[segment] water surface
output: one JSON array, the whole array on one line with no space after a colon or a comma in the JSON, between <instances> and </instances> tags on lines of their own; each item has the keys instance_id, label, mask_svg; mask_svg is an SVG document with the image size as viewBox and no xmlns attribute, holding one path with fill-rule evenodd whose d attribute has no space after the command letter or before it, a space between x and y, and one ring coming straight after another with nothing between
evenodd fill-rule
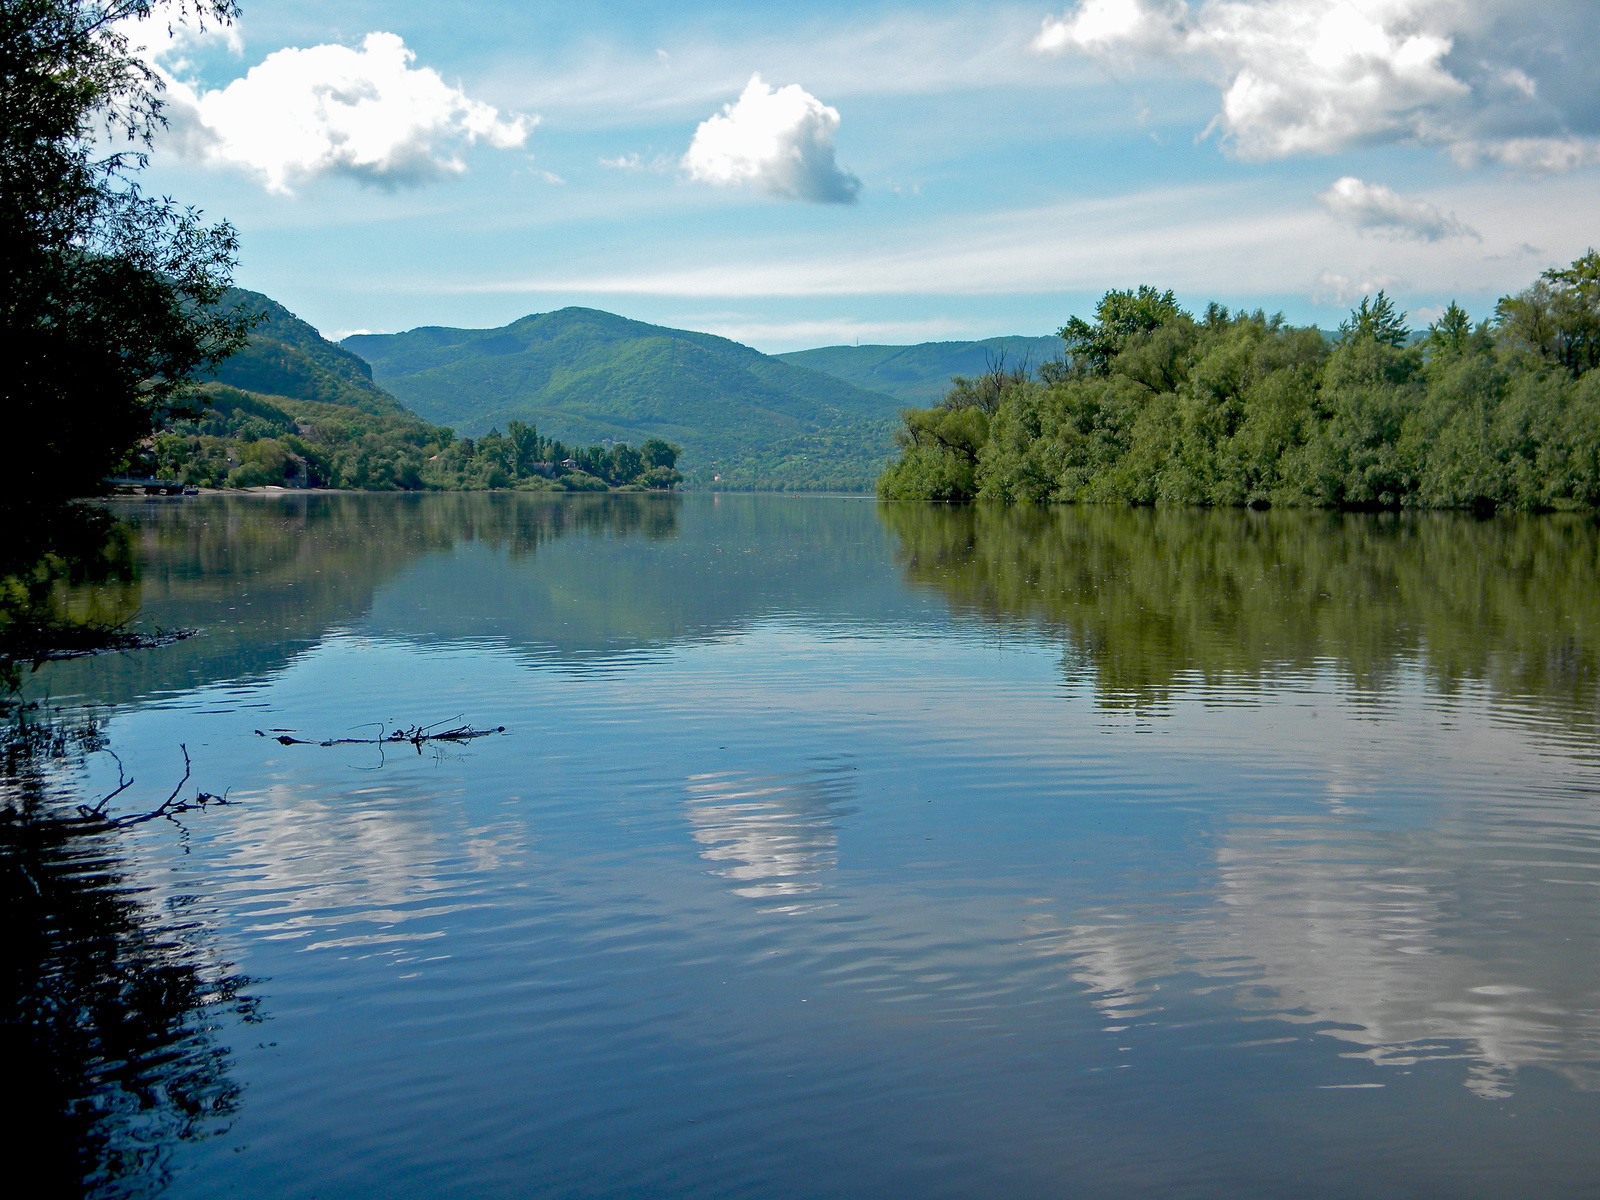
<instances>
[{"instance_id":1,"label":"water surface","mask_svg":"<svg viewBox=\"0 0 1600 1200\"><path fill-rule=\"evenodd\" d=\"M222 498L128 505L139 572L114 598L154 625L202 630L177 646L45 668L28 686L97 724L81 758L56 759L50 786L98 796L117 784L116 750L141 797L165 795L189 751L201 787L232 790L227 808L126 831L103 845L91 892L121 896L126 948L98 951L126 979L169 965L186 984L152 1027L198 1098L185 1104L81 1066L72 1078L126 1117L89 1155L96 1188L172 1195L515 1197L1536 1197L1591 1195L1600 1161L1600 817L1597 794L1600 536L1584 521L1102 510L951 510L846 499L727 496L551 498L491 496ZM280 745L255 730L322 738L457 718L508 733L429 752Z\"/></svg>"}]
</instances>

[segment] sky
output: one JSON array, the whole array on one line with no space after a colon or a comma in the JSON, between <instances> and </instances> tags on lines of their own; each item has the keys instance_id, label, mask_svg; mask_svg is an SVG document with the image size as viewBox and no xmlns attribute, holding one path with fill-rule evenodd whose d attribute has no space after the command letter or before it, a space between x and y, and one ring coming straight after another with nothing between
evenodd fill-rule
<instances>
[{"instance_id":1,"label":"sky","mask_svg":"<svg viewBox=\"0 0 1600 1200\"><path fill-rule=\"evenodd\" d=\"M1383 287L1421 326L1453 299L1483 319L1498 299L1600 242L1600 30L1594 0L1092 0L1018 4L742 3L420 3L415 0L247 0L234 27L201 31L151 20L129 31L164 77L169 125L156 144L144 185L234 224L240 235L239 285L269 294L331 337L436 325L488 327L573 304L730 337L771 353L828 344L901 343L1052 332L1108 290L1154 283L1195 309L1213 300L1333 328L1360 297Z\"/></svg>"}]
</instances>

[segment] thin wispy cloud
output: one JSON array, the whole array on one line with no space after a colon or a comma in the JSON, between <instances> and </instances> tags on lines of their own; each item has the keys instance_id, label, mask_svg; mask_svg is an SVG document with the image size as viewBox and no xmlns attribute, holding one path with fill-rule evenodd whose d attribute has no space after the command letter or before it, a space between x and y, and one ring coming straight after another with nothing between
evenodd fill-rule
<instances>
[{"instance_id":1,"label":"thin wispy cloud","mask_svg":"<svg viewBox=\"0 0 1600 1200\"><path fill-rule=\"evenodd\" d=\"M1331 271L1323 271L1318 277L1312 296L1313 302L1345 305L1364 297L1392 287L1401 280L1398 276L1378 271L1352 276Z\"/></svg>"},{"instance_id":2,"label":"thin wispy cloud","mask_svg":"<svg viewBox=\"0 0 1600 1200\"><path fill-rule=\"evenodd\" d=\"M826 345L867 344L897 344L956 339L968 328L968 322L943 319L871 321L848 318L818 318L783 321L762 320L739 314L690 314L675 319L683 328L692 328L769 350L806 348Z\"/></svg>"},{"instance_id":3,"label":"thin wispy cloud","mask_svg":"<svg viewBox=\"0 0 1600 1200\"><path fill-rule=\"evenodd\" d=\"M1557 136L1461 142L1451 147L1452 157L1461 165L1470 167L1488 163L1531 174L1559 173L1600 165L1600 141L1570 136Z\"/></svg>"},{"instance_id":4,"label":"thin wispy cloud","mask_svg":"<svg viewBox=\"0 0 1600 1200\"><path fill-rule=\"evenodd\" d=\"M701 123L681 164L691 179L720 186L747 186L774 198L831 204L849 204L857 201L861 181L837 165L834 138L840 126L840 113L794 83L774 90L755 74L737 100Z\"/></svg>"},{"instance_id":5,"label":"thin wispy cloud","mask_svg":"<svg viewBox=\"0 0 1600 1200\"><path fill-rule=\"evenodd\" d=\"M1534 183L1495 179L1465 194L1482 240L1403 238L1375 247L1364 231L1327 219L1324 210L1304 199L1255 197L1246 184L1157 189L1137 194L942 219L895 232L868 228L846 239L796 239L783 246L729 245L714 263L664 253L653 261L606 269L444 284L440 290L472 294L644 295L735 299L864 296L971 296L1095 292L1145 283L1174 287L1194 298L1293 296L1324 305L1379 277L1408 288L1464 295L1513 291L1541 268L1577 255L1593 239L1592 190L1581 178L1561 177ZM1525 209L1537 204L1543 221L1541 251L1525 245Z\"/></svg>"},{"instance_id":6,"label":"thin wispy cloud","mask_svg":"<svg viewBox=\"0 0 1600 1200\"><path fill-rule=\"evenodd\" d=\"M564 115L564 122L597 128L696 114L744 86L754 66L767 79L803 79L807 88L834 103L849 97L926 95L1005 86L1061 86L1063 66L1038 60L1026 51L1037 25L1036 9L988 8L952 12L900 11L850 19L808 20L798 13L771 29L736 39L719 37L699 25L673 45L669 55L616 43L585 43L580 50L531 70L525 61L508 57L488 78L499 95L515 96L521 106ZM1081 80L1099 85L1088 69Z\"/></svg>"}]
</instances>

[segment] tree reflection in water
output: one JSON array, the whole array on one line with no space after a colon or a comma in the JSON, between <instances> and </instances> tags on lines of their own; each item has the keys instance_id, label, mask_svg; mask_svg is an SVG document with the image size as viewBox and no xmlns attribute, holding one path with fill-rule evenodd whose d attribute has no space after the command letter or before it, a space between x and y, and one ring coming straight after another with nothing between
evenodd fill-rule
<instances>
[{"instance_id":1,"label":"tree reflection in water","mask_svg":"<svg viewBox=\"0 0 1600 1200\"><path fill-rule=\"evenodd\" d=\"M12 1111L5 1137L15 1148L13 1167L26 1163L36 1196L137 1195L161 1186L174 1145L224 1128L239 1102L239 1087L229 1076L229 1050L217 1041L218 1024L229 1014L254 1021L254 1002L240 991L245 981L217 958L191 896L152 905L129 862L119 834L80 816L75 785L84 754L102 749L102 734L93 720L72 723L15 710L9 714L0 761L0 897L5 916L0 931L0 1061L5 1063Z\"/></svg>"},{"instance_id":2,"label":"tree reflection in water","mask_svg":"<svg viewBox=\"0 0 1600 1200\"><path fill-rule=\"evenodd\" d=\"M1481 520L1462 514L1344 514L1075 506L1019 507L884 504L879 511L898 540L898 560L911 583L933 590L953 606L998 623L1026 621L1062 634L1067 642L1069 666L1090 673L1100 703L1110 707L1159 707L1178 691L1222 685L1236 690L1333 664L1358 690L1382 689L1415 664L1444 695L1467 683L1487 684L1495 695L1532 700L1560 720L1590 725L1600 692L1600 529L1592 519L1558 515Z\"/></svg>"},{"instance_id":3,"label":"tree reflection in water","mask_svg":"<svg viewBox=\"0 0 1600 1200\"><path fill-rule=\"evenodd\" d=\"M14 690L21 681L23 667L58 658L136 647L144 641L126 628L139 609L131 530L102 509L80 503L18 512L0 508L0 522L7 534L0 542L0 693Z\"/></svg>"},{"instance_id":4,"label":"tree reflection in water","mask_svg":"<svg viewBox=\"0 0 1600 1200\"><path fill-rule=\"evenodd\" d=\"M901 504L882 506L907 577L978 620L1044 629L1065 641L1067 670L1091 682L1101 706L1173 714L1185 699L1216 707L1257 701L1275 686L1295 698L1264 725L1199 725L1190 762L1216 761L1225 775L1268 767L1250 798L1197 777L1190 793L1215 815L1202 888L1104 904L1041 906L1027 919L1029 945L1068 964L1112 1030L1120 1031L1198 995L1213 996L1254 1018L1274 1016L1352 1047L1347 1055L1406 1070L1426 1061L1465 1060L1464 1086L1486 1100L1512 1097L1527 1067L1557 1072L1578 1089L1600 1089L1600 1024L1594 866L1600 835L1592 777L1600 691L1600 529L1592 520L1559 516L1481 520L1455 514L1345 515L1076 507L951 509ZM1309 728L1286 714L1320 707L1325 718ZM1439 701L1475 691L1488 703L1450 706ZM1371 703L1394 698L1411 681L1424 685L1395 705ZM1407 724L1436 740L1402 740ZM1492 738L1498 723L1517 731L1504 741Z\"/></svg>"}]
</instances>

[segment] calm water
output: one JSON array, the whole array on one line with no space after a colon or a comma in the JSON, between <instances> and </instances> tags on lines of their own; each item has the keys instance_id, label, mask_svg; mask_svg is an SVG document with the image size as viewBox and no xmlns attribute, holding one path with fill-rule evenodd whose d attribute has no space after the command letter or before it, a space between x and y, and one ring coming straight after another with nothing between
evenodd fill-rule
<instances>
[{"instance_id":1,"label":"calm water","mask_svg":"<svg viewBox=\"0 0 1600 1200\"><path fill-rule=\"evenodd\" d=\"M103 794L118 783L112 749L138 783L113 804L129 812L177 783L186 743L199 787L231 790L231 806L81 844L30 845L52 981L28 1001L62 1025L27 1064L25 1087L75 1114L36 1133L69 1144L96 1189L186 1197L1582 1197L1600 1188L1600 534L1584 521L1073 510L1015 514L880 506L870 500L713 496L561 499L495 496L204 499L131 505L139 579L95 595L100 607L202 634L166 649L47 667L28 686L65 707L80 739L21 782L44 798ZM323 738L458 718L508 733L442 751L278 745L256 729ZM118 1044L75 1041L72 1005L134 1014Z\"/></svg>"}]
</instances>

